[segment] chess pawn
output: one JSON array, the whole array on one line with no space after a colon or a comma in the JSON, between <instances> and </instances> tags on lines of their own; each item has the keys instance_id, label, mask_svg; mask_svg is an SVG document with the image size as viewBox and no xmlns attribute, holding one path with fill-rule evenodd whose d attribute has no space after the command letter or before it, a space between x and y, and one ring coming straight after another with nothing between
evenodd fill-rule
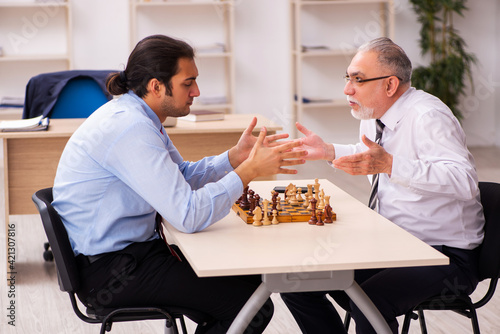
<instances>
[{"instance_id":1,"label":"chess pawn","mask_svg":"<svg viewBox=\"0 0 500 334\"><path fill-rule=\"evenodd\" d=\"M302 197L302 188L298 188L297 191L297 193L296 198L298 202L302 202L305 200Z\"/></svg>"},{"instance_id":2,"label":"chess pawn","mask_svg":"<svg viewBox=\"0 0 500 334\"><path fill-rule=\"evenodd\" d=\"M292 189L288 198L289 202L290 205L294 206L298 205L298 202L295 190L293 189Z\"/></svg>"},{"instance_id":3,"label":"chess pawn","mask_svg":"<svg viewBox=\"0 0 500 334\"><path fill-rule=\"evenodd\" d=\"M273 218L272 220L272 224L274 225L279 224L279 222L277 218L277 213L278 213L276 209L272 211Z\"/></svg>"},{"instance_id":4,"label":"chess pawn","mask_svg":"<svg viewBox=\"0 0 500 334\"><path fill-rule=\"evenodd\" d=\"M305 198L304 202L302 206L307 209L309 207L310 203L310 198L307 194L307 192L304 197L305 197Z\"/></svg>"},{"instance_id":5,"label":"chess pawn","mask_svg":"<svg viewBox=\"0 0 500 334\"><path fill-rule=\"evenodd\" d=\"M316 223L317 226L323 226L324 224L323 219L322 221L322 216L323 212L322 211L318 211L317 216L318 214L318 219Z\"/></svg>"},{"instance_id":6,"label":"chess pawn","mask_svg":"<svg viewBox=\"0 0 500 334\"><path fill-rule=\"evenodd\" d=\"M276 199L276 210L280 211L282 209L281 204L281 199L279 195L278 195Z\"/></svg>"},{"instance_id":7,"label":"chess pawn","mask_svg":"<svg viewBox=\"0 0 500 334\"><path fill-rule=\"evenodd\" d=\"M253 214L253 226L262 226L262 221L261 223L262 217L262 209L258 206L254 209Z\"/></svg>"}]
</instances>

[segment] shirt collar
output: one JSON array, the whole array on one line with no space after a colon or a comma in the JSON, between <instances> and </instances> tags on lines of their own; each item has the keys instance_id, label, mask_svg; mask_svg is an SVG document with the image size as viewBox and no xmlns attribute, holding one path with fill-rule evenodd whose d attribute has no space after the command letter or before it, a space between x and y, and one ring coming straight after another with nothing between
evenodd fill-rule
<instances>
[{"instance_id":1,"label":"shirt collar","mask_svg":"<svg viewBox=\"0 0 500 334\"><path fill-rule=\"evenodd\" d=\"M406 101L411 94L415 91L415 88L411 87L401 95L398 99L384 114L380 119L384 124L388 128L393 131L397 124L405 115L406 105Z\"/></svg>"},{"instance_id":2,"label":"shirt collar","mask_svg":"<svg viewBox=\"0 0 500 334\"><path fill-rule=\"evenodd\" d=\"M163 133L163 126L155 112L149 106L143 99L139 97L131 90L129 90L127 94L134 99L139 102L146 114L153 122L155 127L162 133Z\"/></svg>"}]
</instances>

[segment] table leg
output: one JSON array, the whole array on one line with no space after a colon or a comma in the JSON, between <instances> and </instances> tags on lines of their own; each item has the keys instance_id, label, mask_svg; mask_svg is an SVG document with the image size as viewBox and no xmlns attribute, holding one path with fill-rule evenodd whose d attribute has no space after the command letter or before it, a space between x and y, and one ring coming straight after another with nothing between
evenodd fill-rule
<instances>
[{"instance_id":1,"label":"table leg","mask_svg":"<svg viewBox=\"0 0 500 334\"><path fill-rule=\"evenodd\" d=\"M366 294L357 283L353 281L352 285L344 290L351 299L366 317L372 326L378 334L391 334L392 332L390 328L387 323L373 303Z\"/></svg>"},{"instance_id":2,"label":"table leg","mask_svg":"<svg viewBox=\"0 0 500 334\"><path fill-rule=\"evenodd\" d=\"M253 318L271 295L271 291L268 290L265 283L261 283L259 287L255 291L240 311L228 330L227 334L239 334L243 333L250 323Z\"/></svg>"}]
</instances>

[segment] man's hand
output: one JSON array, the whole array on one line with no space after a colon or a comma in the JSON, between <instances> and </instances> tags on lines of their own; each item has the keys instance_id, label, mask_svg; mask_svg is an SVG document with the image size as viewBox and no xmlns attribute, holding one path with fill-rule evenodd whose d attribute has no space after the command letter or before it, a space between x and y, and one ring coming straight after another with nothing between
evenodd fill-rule
<instances>
[{"instance_id":1,"label":"man's hand","mask_svg":"<svg viewBox=\"0 0 500 334\"><path fill-rule=\"evenodd\" d=\"M290 141L270 144L268 141L266 144L267 135L267 129L263 127L255 144L247 157L234 171L240 176L244 186L257 177L278 174L296 174L297 170L282 167L296 165L306 163L302 157L307 155L307 151L295 148L301 145L298 141Z\"/></svg>"},{"instance_id":2,"label":"man's hand","mask_svg":"<svg viewBox=\"0 0 500 334\"><path fill-rule=\"evenodd\" d=\"M229 150L229 160L233 168L238 167L241 163L247 159L252 149L257 141L257 137L252 134L253 131L257 123L257 119L258 118L254 117L249 125L246 129L242 134L238 142L234 147ZM266 136L265 137L262 144L264 146L273 147L282 144L275 141L282 139L287 138L289 134L283 133L285 134L277 134Z\"/></svg>"},{"instance_id":3,"label":"man's hand","mask_svg":"<svg viewBox=\"0 0 500 334\"><path fill-rule=\"evenodd\" d=\"M297 122L296 125L297 129L307 137L298 139L302 146L298 149L305 149L308 153L305 159L310 160L323 160L332 161L335 157L335 153L333 145L328 143L325 143L322 138L313 132L309 130L301 124Z\"/></svg>"},{"instance_id":4,"label":"man's hand","mask_svg":"<svg viewBox=\"0 0 500 334\"><path fill-rule=\"evenodd\" d=\"M392 171L393 156L386 151L383 147L370 140L365 135L362 138L363 143L368 147L367 151L360 153L342 157L337 159L332 162L333 166L346 172L352 175L364 175L384 173L391 175Z\"/></svg>"}]
</instances>

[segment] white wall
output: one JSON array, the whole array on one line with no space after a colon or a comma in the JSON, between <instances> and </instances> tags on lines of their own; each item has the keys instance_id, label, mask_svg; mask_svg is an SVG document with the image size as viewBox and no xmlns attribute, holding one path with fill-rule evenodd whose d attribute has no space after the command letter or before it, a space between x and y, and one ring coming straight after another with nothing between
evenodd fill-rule
<instances>
[{"instance_id":1,"label":"white wall","mask_svg":"<svg viewBox=\"0 0 500 334\"><path fill-rule=\"evenodd\" d=\"M282 125L288 133L292 130L291 103L290 11L289 0L235 0L236 32L235 36L236 82L236 113L260 113ZM471 1L467 3L470 9L466 14L466 19L456 18L456 25L472 52L478 57L479 63L474 69L475 91L466 98L462 106L465 116L463 123L471 146L500 144L500 135L497 130L500 126L500 108L500 68L496 59L500 56L500 24L497 19L500 15L500 2L496 0ZM73 48L74 68L79 69L123 69L130 50L129 39L128 0L73 0ZM335 111L318 110L309 112L302 122L328 140L342 142L351 142L357 139L358 122L352 119L348 110ZM404 48L415 66L426 62L420 55L418 44L418 33L419 27L408 0L395 0L396 30L394 41ZM358 27L361 31L366 28L366 22L360 22Z\"/></svg>"},{"instance_id":2,"label":"white wall","mask_svg":"<svg viewBox=\"0 0 500 334\"><path fill-rule=\"evenodd\" d=\"M290 57L283 49L290 50L289 18L285 17L289 15L288 0L268 1L264 0L242 1L237 8L237 33L241 44L237 46L237 86L238 112L250 113L256 110L281 124L290 132L290 122L291 106L290 93L286 94L286 90L291 91L290 81L291 77L286 71L291 68ZM500 67L497 63L500 47L500 24L497 19L500 11L500 2L496 0L468 1L469 10L466 14L466 19L457 18L455 24L472 52L478 57L478 65L473 70L475 89L464 101L461 108L464 113L463 126L467 134L469 146L477 146L500 145L500 136L496 130L500 125L500 111L496 111L500 100ZM356 139L358 123L351 118L347 110L333 111L318 110L306 113L303 123L329 140L341 142L350 142ZM427 63L420 54L418 43L420 26L408 0L395 0L395 10L396 26L394 40L404 48L415 67ZM371 35L363 21L356 29L366 32L366 36Z\"/></svg>"}]
</instances>

